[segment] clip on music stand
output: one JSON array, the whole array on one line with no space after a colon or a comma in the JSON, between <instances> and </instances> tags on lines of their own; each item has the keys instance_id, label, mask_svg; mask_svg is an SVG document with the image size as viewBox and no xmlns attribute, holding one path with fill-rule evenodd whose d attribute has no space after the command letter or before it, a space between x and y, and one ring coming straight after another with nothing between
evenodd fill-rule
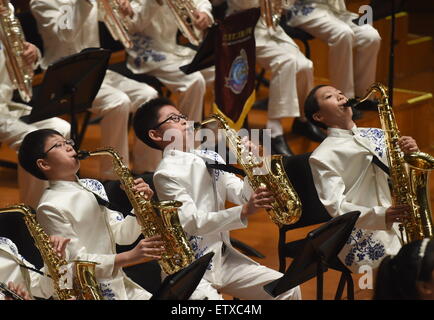
<instances>
[{"instance_id":1,"label":"clip on music stand","mask_svg":"<svg viewBox=\"0 0 434 320\"><path fill-rule=\"evenodd\" d=\"M62 58L50 65L46 71L42 84L37 96L30 103L32 110L30 114L20 118L23 122L31 123L66 114L69 114L71 118L71 138L77 142L77 149L81 143L82 137L77 140L77 125L76 114L85 111L90 108L100 88L107 69L111 51L99 48L87 48L76 54Z\"/></svg>"},{"instance_id":2,"label":"clip on music stand","mask_svg":"<svg viewBox=\"0 0 434 320\"><path fill-rule=\"evenodd\" d=\"M209 252L192 263L188 266L174 274L166 277L160 287L150 300L186 300L190 298L203 276L214 254L213 252Z\"/></svg>"},{"instance_id":3,"label":"clip on music stand","mask_svg":"<svg viewBox=\"0 0 434 320\"><path fill-rule=\"evenodd\" d=\"M332 219L313 231L309 232L305 239L303 248L295 258L282 277L264 286L264 290L272 296L275 297L317 276L317 299L322 301L323 295L323 273L328 270L328 263L332 261L340 251L348 239L360 214L360 211L352 211Z\"/></svg>"}]
</instances>

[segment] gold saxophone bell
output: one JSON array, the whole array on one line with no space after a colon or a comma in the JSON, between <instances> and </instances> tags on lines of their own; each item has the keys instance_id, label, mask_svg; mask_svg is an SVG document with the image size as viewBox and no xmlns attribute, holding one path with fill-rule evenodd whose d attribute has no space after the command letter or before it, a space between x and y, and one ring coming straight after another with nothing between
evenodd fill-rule
<instances>
[{"instance_id":1,"label":"gold saxophone bell","mask_svg":"<svg viewBox=\"0 0 434 320\"><path fill-rule=\"evenodd\" d=\"M58 299L63 300L68 300L74 298L88 300L104 300L100 291L99 286L96 280L94 269L87 269L90 271L86 273L86 277L82 277L80 272L76 273L79 278L74 277L73 282L74 282L73 289L68 289L64 288L67 270L65 268L68 262L57 254L50 243L49 237L37 221L34 209L24 204L17 204L4 208L0 208L0 213L5 213L18 212L22 214L26 225L45 264L52 279L55 292ZM96 263L85 261L74 261L74 267L80 271L82 267L82 263L87 265ZM86 294L89 290L93 293L92 295Z\"/></svg>"},{"instance_id":2,"label":"gold saxophone bell","mask_svg":"<svg viewBox=\"0 0 434 320\"><path fill-rule=\"evenodd\" d=\"M256 156L245 147L240 137L235 130L231 128L225 119L221 116L217 114L212 114L211 116L200 123L196 123L194 127L198 129L214 122L218 122L219 128L223 129L229 149L236 157L238 163L243 169L253 190L263 186L274 192L275 201L271 204L272 208L266 210L273 222L278 226L294 224L300 219L302 211L301 208L301 202L286 173L282 161L283 155L273 155L267 158L260 158Z\"/></svg>"},{"instance_id":3,"label":"gold saxophone bell","mask_svg":"<svg viewBox=\"0 0 434 320\"><path fill-rule=\"evenodd\" d=\"M153 202L134 190L134 179L128 167L123 163L121 158L117 152L111 148L103 148L93 151L79 151L77 155L78 159L82 160L92 156L110 156L113 161L113 168L118 177L133 208L136 216L139 221L142 228L142 233L145 238L151 237L157 234L161 236L165 250L159 263L165 273L169 275L173 274L189 265L195 260L194 253L187 239L178 217L178 208L182 206L182 203L178 201L167 201Z\"/></svg>"}]
</instances>

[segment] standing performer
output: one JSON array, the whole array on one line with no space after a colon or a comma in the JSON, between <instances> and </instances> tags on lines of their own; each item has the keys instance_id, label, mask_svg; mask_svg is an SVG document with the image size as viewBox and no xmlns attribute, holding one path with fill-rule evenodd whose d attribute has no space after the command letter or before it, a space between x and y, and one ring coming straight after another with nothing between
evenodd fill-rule
<instances>
[{"instance_id":1,"label":"standing performer","mask_svg":"<svg viewBox=\"0 0 434 320\"><path fill-rule=\"evenodd\" d=\"M314 151L309 159L314 181L320 200L332 217L351 211L360 211L361 214L349 239L339 255L343 263L357 274L362 266L377 268L383 258L387 255L396 254L401 247L401 242L398 224L408 215L409 205L392 205L390 189L388 183L387 164L386 145L384 131L376 128L357 128L352 119L352 108L343 106L348 100L340 90L330 86L323 85L313 88L306 101L305 112L309 120L328 130L328 136ZM413 138L406 136L402 136L399 141L399 148L405 153L418 151L418 146Z\"/></svg>"},{"instance_id":2,"label":"standing performer","mask_svg":"<svg viewBox=\"0 0 434 320\"><path fill-rule=\"evenodd\" d=\"M60 58L75 54L86 48L95 47L100 47L98 25L98 11L96 2L92 0L74 0L65 2L61 0L32 0L29 4L38 24L38 28L44 43L44 55L41 67L46 68ZM147 84L134 81L108 69L104 80L90 110L96 115L102 117L101 124L101 147L110 146L117 150L127 165L129 164L128 136L128 120L130 113L134 113L138 107L148 100L158 96L158 92ZM133 158L132 171L139 173L149 170L145 166L148 160L149 154L145 154L143 146L140 142L136 140L132 152ZM116 180L112 172L110 159L102 158L101 162L100 179L105 180ZM128 0L121 0L121 9L127 16L132 14Z\"/></svg>"},{"instance_id":3,"label":"standing performer","mask_svg":"<svg viewBox=\"0 0 434 320\"><path fill-rule=\"evenodd\" d=\"M289 11L291 15L288 21L288 25L302 29L328 44L329 48L329 77L333 86L341 89L345 96L350 98L361 97L375 80L376 74L377 58L381 42L381 38L377 30L370 25L366 23L359 25L358 22L352 22L359 16L347 10L344 0L296 0L294 4ZM353 49L355 49L355 55L353 55Z\"/></svg>"}]
</instances>

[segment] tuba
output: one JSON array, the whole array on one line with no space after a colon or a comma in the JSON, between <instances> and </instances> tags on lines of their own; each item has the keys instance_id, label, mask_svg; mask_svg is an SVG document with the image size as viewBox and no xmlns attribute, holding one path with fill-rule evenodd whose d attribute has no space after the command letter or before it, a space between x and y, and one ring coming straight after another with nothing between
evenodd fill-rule
<instances>
[{"instance_id":1,"label":"tuba","mask_svg":"<svg viewBox=\"0 0 434 320\"><path fill-rule=\"evenodd\" d=\"M48 236L37 221L34 210L30 207L24 204L19 204L0 209L0 213L14 212L18 212L22 213L26 225L39 251L53 281L55 291L58 299L63 300L73 299L74 295L77 299L88 300L103 300L103 296L95 279L95 262L83 261L74 261L74 266L73 289L68 289L64 288L67 282L66 275L67 271L66 266L68 264L66 260L58 256L52 247Z\"/></svg>"},{"instance_id":2,"label":"tuba","mask_svg":"<svg viewBox=\"0 0 434 320\"><path fill-rule=\"evenodd\" d=\"M159 234L164 242L165 251L159 261L159 263L165 273L169 275L174 273L186 267L194 261L194 253L180 223L178 215L178 208L183 204L178 201L170 201L152 202L148 200L141 194L133 190L134 184L134 179L129 169L123 163L121 158L117 152L111 148L103 148L91 152L87 151L79 151L77 158L81 160L85 159L91 156L100 156L107 155L112 157L113 161L114 170L119 178L121 183L124 187L127 196L142 227L142 234L146 238Z\"/></svg>"},{"instance_id":3,"label":"tuba","mask_svg":"<svg viewBox=\"0 0 434 320\"><path fill-rule=\"evenodd\" d=\"M387 153L390 171L391 189L392 201L394 205L403 204L409 205L411 209L410 216L399 226L404 243L408 243L428 237L432 238L434 237L431 211L427 185L429 172L434 168L434 157L426 153L418 152L403 155L397 143L400 137L400 133L397 126L393 110L389 103L387 87L380 83L374 83L368 90L367 94L357 102L364 102L373 92L378 92L381 96L378 106L381 126L385 134L385 138L388 150ZM403 235L405 229L405 241Z\"/></svg>"},{"instance_id":4,"label":"tuba","mask_svg":"<svg viewBox=\"0 0 434 320\"><path fill-rule=\"evenodd\" d=\"M285 172L282 161L282 155L273 155L268 158L261 159L256 156L245 147L236 131L230 127L225 119L221 116L217 114L212 114L209 118L202 121L199 125L195 125L196 129L213 122L217 122L220 128L224 129L224 132L229 148L235 155L238 163L242 168L245 173L252 188L255 190L259 187L264 186L269 190L273 190L275 200L272 204L272 209L267 209L267 212L274 223L280 227L283 225L288 225L296 223L300 219L301 213L301 202ZM265 174L255 174L255 169L265 167Z\"/></svg>"},{"instance_id":5,"label":"tuba","mask_svg":"<svg viewBox=\"0 0 434 320\"><path fill-rule=\"evenodd\" d=\"M103 20L106 26L114 40L120 41L127 50L133 47L133 43L129 35L128 30L128 20L126 20L130 18L124 16L121 12L117 0L97 0L98 10L102 14Z\"/></svg>"},{"instance_id":6,"label":"tuba","mask_svg":"<svg viewBox=\"0 0 434 320\"><path fill-rule=\"evenodd\" d=\"M32 87L33 75L34 75L32 66L27 64L22 57L24 50L25 37L19 20L15 17L13 7L9 2L9 0L0 0L0 39L4 48L6 62L6 66L10 79L14 86L18 90L21 97L25 102L29 102L32 97Z\"/></svg>"},{"instance_id":7,"label":"tuba","mask_svg":"<svg viewBox=\"0 0 434 320\"><path fill-rule=\"evenodd\" d=\"M201 30L198 30L194 25L195 18L194 14L197 9L193 1L191 0L166 0L167 5L171 11L175 19L175 21L182 33L189 41L192 45L198 46L202 39L202 34Z\"/></svg>"}]
</instances>

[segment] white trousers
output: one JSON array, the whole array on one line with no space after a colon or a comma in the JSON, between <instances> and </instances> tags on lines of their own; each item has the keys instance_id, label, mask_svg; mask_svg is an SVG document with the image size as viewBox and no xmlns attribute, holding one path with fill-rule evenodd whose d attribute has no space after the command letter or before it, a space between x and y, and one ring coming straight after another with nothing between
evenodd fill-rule
<instances>
[{"instance_id":1,"label":"white trousers","mask_svg":"<svg viewBox=\"0 0 434 320\"><path fill-rule=\"evenodd\" d=\"M368 24L360 26L350 21L343 21L323 8L317 8L314 10L324 10L324 16L303 23L296 26L311 34L315 37L327 43L329 47L329 76L332 84L343 92L347 97L364 96L369 86L375 82L376 76L377 56L380 48L381 38L377 30ZM355 48L355 55L353 58L353 48Z\"/></svg>"},{"instance_id":2,"label":"white trousers","mask_svg":"<svg viewBox=\"0 0 434 320\"><path fill-rule=\"evenodd\" d=\"M158 93L155 89L148 85L128 78L108 69L107 73L90 110L92 112L98 116L102 116L101 125L101 138L100 147L113 147L120 155L126 165L129 165L128 130L128 121L130 113L134 113L140 106L149 100L157 97ZM147 148L139 139L134 138L132 154L133 155L132 170L136 172L141 172L146 171L146 162L153 163L156 161L151 157L158 157L158 153L146 153ZM115 180L119 178L113 173L112 160L107 157L101 157L100 162L100 179L104 180L108 179Z\"/></svg>"},{"instance_id":3,"label":"white trousers","mask_svg":"<svg viewBox=\"0 0 434 320\"><path fill-rule=\"evenodd\" d=\"M205 299L212 300L223 300L221 293L227 294L241 299L254 300L302 300L300 287L298 286L281 294L275 298L268 294L263 288L263 286L277 279L281 278L283 274L275 270L255 263L245 258L236 255L229 252L220 270L214 271L219 274L218 278L221 283L211 283L203 278L190 298L192 300L201 300Z\"/></svg>"},{"instance_id":4,"label":"white trousers","mask_svg":"<svg viewBox=\"0 0 434 320\"><path fill-rule=\"evenodd\" d=\"M295 42L289 36L286 42L274 39L270 37L268 41L266 41L266 45L259 45L257 42L256 51L256 59L259 65L271 72L270 79L268 109L268 119L279 119L287 117L298 117L300 114L300 108L303 108L305 98L313 87L313 63L303 55Z\"/></svg>"},{"instance_id":5,"label":"white trousers","mask_svg":"<svg viewBox=\"0 0 434 320\"><path fill-rule=\"evenodd\" d=\"M7 144L17 152L25 136L29 133L36 130L45 128L54 129L64 136L69 138L70 132L70 124L66 121L59 118L52 118L30 124L27 124L17 119L24 115L29 114L30 110L28 107L14 104L11 108L10 114L0 113L0 141ZM43 191L48 187L48 182L35 177L26 171L18 164L18 184L20 201L36 209Z\"/></svg>"}]
</instances>

